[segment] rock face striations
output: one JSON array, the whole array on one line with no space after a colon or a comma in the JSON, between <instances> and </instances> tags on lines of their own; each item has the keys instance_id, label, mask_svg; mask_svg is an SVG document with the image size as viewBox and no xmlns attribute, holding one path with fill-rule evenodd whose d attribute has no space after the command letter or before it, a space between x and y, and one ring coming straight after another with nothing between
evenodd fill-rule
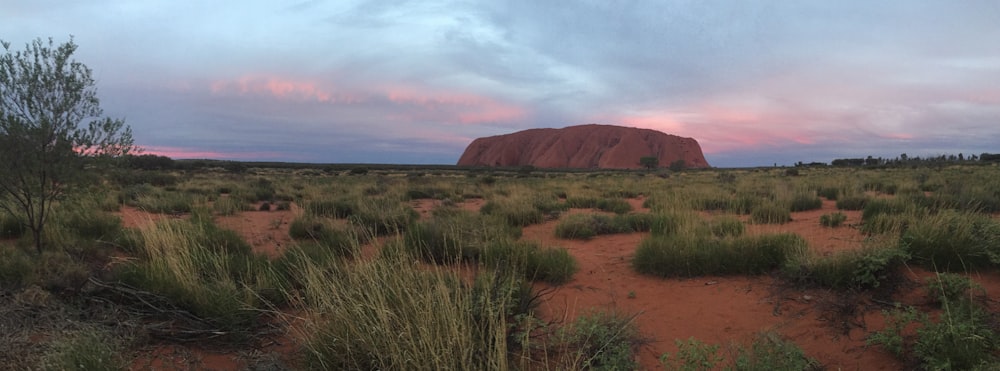
<instances>
[{"instance_id":1,"label":"rock face striations","mask_svg":"<svg viewBox=\"0 0 1000 371\"><path fill-rule=\"evenodd\" d=\"M666 134L655 130L606 125L589 124L558 129L531 129L509 134L476 139L468 146L458 162L458 166L480 166L507 167L528 165L543 168L600 168L629 169L641 168L640 159L644 157L656 157L660 167L666 167L681 159L687 168L709 168L697 140Z\"/></svg>"}]
</instances>

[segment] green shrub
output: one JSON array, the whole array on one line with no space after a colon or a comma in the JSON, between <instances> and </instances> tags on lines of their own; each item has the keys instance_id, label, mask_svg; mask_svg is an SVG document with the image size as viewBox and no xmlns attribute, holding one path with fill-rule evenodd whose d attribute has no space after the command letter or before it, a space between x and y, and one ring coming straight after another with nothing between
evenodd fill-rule
<instances>
[{"instance_id":1,"label":"green shrub","mask_svg":"<svg viewBox=\"0 0 1000 371\"><path fill-rule=\"evenodd\" d=\"M632 211L632 206L626 200L617 197L611 198L579 197L568 197L565 203L567 207L574 208L589 208L616 213L617 214L624 214Z\"/></svg>"},{"instance_id":2,"label":"green shrub","mask_svg":"<svg viewBox=\"0 0 1000 371\"><path fill-rule=\"evenodd\" d=\"M758 224L782 224L792 221L789 209L772 203L768 203L759 205L752 210L750 216L751 222Z\"/></svg>"},{"instance_id":3,"label":"green shrub","mask_svg":"<svg viewBox=\"0 0 1000 371\"><path fill-rule=\"evenodd\" d=\"M688 277L706 275L761 274L782 266L788 261L802 255L808 245L800 236L793 234L780 234L749 236L721 239L695 234L681 234L670 236L652 236L643 240L638 247L632 261L633 268L640 273L664 277Z\"/></svg>"},{"instance_id":4,"label":"green shrub","mask_svg":"<svg viewBox=\"0 0 1000 371\"><path fill-rule=\"evenodd\" d=\"M928 277L925 281L926 293L928 297L933 298L939 303L959 303L965 301L969 301L978 296L985 296L985 290L979 285L967 277L959 274L951 273L937 273L935 277Z\"/></svg>"},{"instance_id":5,"label":"green shrub","mask_svg":"<svg viewBox=\"0 0 1000 371\"><path fill-rule=\"evenodd\" d=\"M798 212L803 211L814 210L822 208L822 200L818 197L812 194L796 194L792 199L790 209L793 212Z\"/></svg>"},{"instance_id":6,"label":"green shrub","mask_svg":"<svg viewBox=\"0 0 1000 371\"><path fill-rule=\"evenodd\" d=\"M836 204L837 209L842 210L863 210L870 199L870 198L864 195L855 195L849 196L838 198Z\"/></svg>"},{"instance_id":7,"label":"green shrub","mask_svg":"<svg viewBox=\"0 0 1000 371\"><path fill-rule=\"evenodd\" d=\"M846 215L840 212L832 213L825 214L820 217L820 225L827 227L839 227L847 219Z\"/></svg>"},{"instance_id":8,"label":"green shrub","mask_svg":"<svg viewBox=\"0 0 1000 371\"><path fill-rule=\"evenodd\" d=\"M557 334L558 339L566 348L574 352L572 369L615 370L636 370L639 366L636 360L636 351L644 342L634 322L634 316L626 316L615 313L595 312L578 318L566 328L562 328Z\"/></svg>"}]
</instances>

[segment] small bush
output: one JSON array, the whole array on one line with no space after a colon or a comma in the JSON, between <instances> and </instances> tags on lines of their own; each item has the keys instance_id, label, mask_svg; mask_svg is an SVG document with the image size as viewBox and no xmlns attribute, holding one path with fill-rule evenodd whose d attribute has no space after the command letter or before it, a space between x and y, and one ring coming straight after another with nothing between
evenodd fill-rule
<instances>
[{"instance_id":1,"label":"small bush","mask_svg":"<svg viewBox=\"0 0 1000 371\"><path fill-rule=\"evenodd\" d=\"M820 225L827 227L839 227L847 219L846 215L840 212L832 213L825 214L820 217Z\"/></svg>"},{"instance_id":2,"label":"small bush","mask_svg":"<svg viewBox=\"0 0 1000 371\"><path fill-rule=\"evenodd\" d=\"M750 216L751 222L759 224L782 224L792 221L789 208L784 208L772 203L759 205L752 210Z\"/></svg>"}]
</instances>

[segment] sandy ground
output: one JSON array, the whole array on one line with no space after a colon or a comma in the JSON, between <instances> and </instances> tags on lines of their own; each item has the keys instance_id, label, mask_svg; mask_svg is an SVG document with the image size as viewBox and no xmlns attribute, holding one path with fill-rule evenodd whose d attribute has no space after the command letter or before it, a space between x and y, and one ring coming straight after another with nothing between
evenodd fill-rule
<instances>
[{"instance_id":1,"label":"sandy ground","mask_svg":"<svg viewBox=\"0 0 1000 371\"><path fill-rule=\"evenodd\" d=\"M804 349L808 356L815 358L828 370L896 370L904 366L882 348L865 346L865 334L883 327L880 311L883 307L863 299L860 309L848 316L837 316L837 294L829 291L791 289L774 277L700 277L688 279L663 279L636 274L629 265L638 243L647 235L642 233L601 236L585 241L557 239L553 233L558 220L525 227L522 239L541 242L544 246L559 246L568 249L577 259L580 269L571 281L559 287L536 284L537 289L553 289L539 310L544 319L565 323L592 310L609 310L634 316L642 333L651 340L639 351L642 367L651 370L662 369L657 359L665 352L676 353L674 340L694 337L706 343L719 344L749 341L755 333L769 330L778 332ZM815 252L824 255L860 247L864 236L849 225L860 223L860 212L843 211L848 217L845 226L837 228L822 227L818 222L821 215L836 211L834 202L824 201L822 210L792 213L793 221L783 225L747 225L747 233L794 232L804 237ZM294 211L254 211L216 219L220 225L237 231L249 241L256 251L273 256L280 254L289 245L288 224L294 217ZM198 362L198 369L233 370L245 368L246 355L222 354L194 348L182 349L174 345L148 351L134 363L134 369L162 369L166 364L186 369L189 362ZM121 213L126 226L133 227L158 218L126 207ZM434 200L414 200L410 205L425 219L441 202ZM993 295L1000 293L1000 273L975 277ZM476 211L485 203L481 198L457 203L460 207ZM631 201L637 212L649 212L641 208L642 198ZM910 273L914 280L929 274L915 269ZM589 210L572 210L568 213L593 212Z\"/></svg>"}]
</instances>

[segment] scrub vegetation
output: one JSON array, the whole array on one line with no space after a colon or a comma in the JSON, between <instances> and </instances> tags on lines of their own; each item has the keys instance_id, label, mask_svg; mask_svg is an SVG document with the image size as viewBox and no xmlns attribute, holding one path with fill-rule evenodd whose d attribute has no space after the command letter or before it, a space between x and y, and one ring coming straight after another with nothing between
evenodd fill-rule
<instances>
[{"instance_id":1,"label":"scrub vegetation","mask_svg":"<svg viewBox=\"0 0 1000 371\"><path fill-rule=\"evenodd\" d=\"M636 175L632 172L589 172L367 167L363 173L342 168L195 165L181 161L159 170L121 169L104 177L105 187L81 189L56 203L43 239L46 251L36 251L32 233L15 213L0 214L0 284L5 314L31 307L73 316L73 328L59 328L13 316L6 319L12 346L2 351L0 362L64 368L77 363L90 368L119 369L150 344L210 344L231 349L249 349L279 332L300 340L282 363L285 367L307 369L637 369L639 349L653 341L675 341L678 350L659 359L664 367L682 369L819 369L821 364L776 330L727 344L711 345L696 339L664 339L640 331L641 314L596 308L558 322L540 315L538 307L551 289L569 289L580 268L573 251L559 242L596 241L616 233L642 236L628 265L637 273L666 280L729 276L771 276L781 286L832 291L847 297L867 294L894 303L893 292L907 285L905 272L916 267L936 274L926 284L927 303L901 303L884 311L887 326L867 329L870 346L898 357L906 367L968 369L995 364L999 341L994 301L968 277L995 272L1000 264L1000 226L990 203L1000 185L991 166L953 166L919 177L920 169L881 171L828 168L801 169L796 177L776 169L685 171L668 178ZM220 219L287 209L289 245L272 255L256 251L242 235L221 226ZM865 237L854 250L816 254L803 237L780 229L802 212L813 212L827 230L858 229ZM527 228L543 223L554 228L549 244L522 238ZM145 211L147 220L126 228L119 216L122 209ZM836 202L839 212L819 212L823 202ZM862 210L860 220L844 221L849 210ZM921 191L921 181L950 193ZM33 347L28 339L46 343ZM434 207L418 211L417 204Z\"/></svg>"}]
</instances>

